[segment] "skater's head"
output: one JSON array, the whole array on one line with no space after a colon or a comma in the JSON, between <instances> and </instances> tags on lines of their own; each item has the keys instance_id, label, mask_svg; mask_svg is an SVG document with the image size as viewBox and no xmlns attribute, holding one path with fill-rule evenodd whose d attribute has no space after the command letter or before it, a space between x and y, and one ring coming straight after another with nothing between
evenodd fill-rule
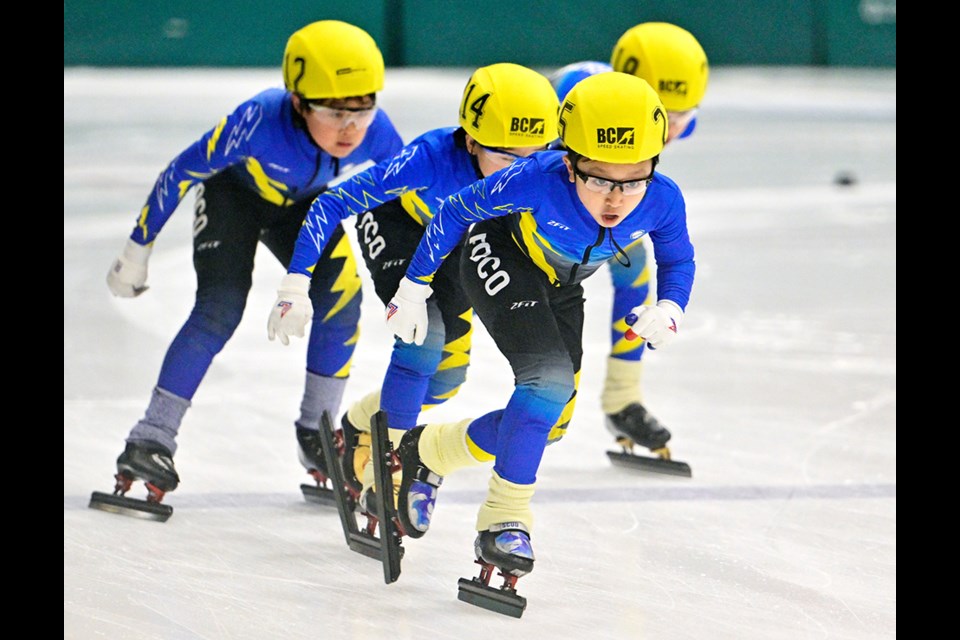
<instances>
[{"instance_id":1,"label":"skater's head","mask_svg":"<svg viewBox=\"0 0 960 640\"><path fill-rule=\"evenodd\" d=\"M567 95L561 107L559 126L561 140L567 151L564 161L567 166L569 181L575 184L577 196L597 223L604 227L615 227L641 202L650 183L667 137L668 125L666 111L657 94L647 82L635 76L612 71L594 75L579 82Z\"/></svg>"},{"instance_id":2,"label":"skater's head","mask_svg":"<svg viewBox=\"0 0 960 640\"><path fill-rule=\"evenodd\" d=\"M364 29L336 20L323 20L308 25L295 32L287 42L282 67L285 86L290 93L293 106L313 139L322 149L334 157L341 158L350 154L362 143L368 128L376 116L376 93L384 88L384 62L380 51L372 37Z\"/></svg>"},{"instance_id":3,"label":"skater's head","mask_svg":"<svg viewBox=\"0 0 960 640\"><path fill-rule=\"evenodd\" d=\"M682 135L691 124L706 91L709 74L709 66L706 53L696 38L688 31L673 24L662 22L648 22L636 25L625 32L614 46L610 63L614 70L634 75L647 81L658 94L668 113L670 127L667 142Z\"/></svg>"},{"instance_id":4,"label":"skater's head","mask_svg":"<svg viewBox=\"0 0 960 640\"><path fill-rule=\"evenodd\" d=\"M465 132L468 151L476 157L481 172L487 176L507 166L517 159L545 149L549 143L557 139L557 123L558 99L548 79L541 74L526 67L511 63L497 63L477 69L466 84L459 107L459 124Z\"/></svg>"}]
</instances>

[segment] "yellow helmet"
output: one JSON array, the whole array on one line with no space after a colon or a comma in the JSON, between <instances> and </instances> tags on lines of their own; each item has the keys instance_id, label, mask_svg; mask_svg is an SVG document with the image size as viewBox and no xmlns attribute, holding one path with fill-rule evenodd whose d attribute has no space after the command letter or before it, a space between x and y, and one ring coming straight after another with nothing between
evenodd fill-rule
<instances>
[{"instance_id":1,"label":"yellow helmet","mask_svg":"<svg viewBox=\"0 0 960 640\"><path fill-rule=\"evenodd\" d=\"M510 148L546 145L557 138L557 114L559 105L557 96L549 80L541 74L526 67L512 63L498 63L476 69L463 91L459 113L459 125L483 146Z\"/></svg>"},{"instance_id":2,"label":"yellow helmet","mask_svg":"<svg viewBox=\"0 0 960 640\"><path fill-rule=\"evenodd\" d=\"M589 159L619 164L634 164L657 156L663 149L668 133L666 110L658 95L645 80L632 75L611 71L589 76L578 83L569 91L561 107L559 122L560 138L567 148Z\"/></svg>"},{"instance_id":3,"label":"yellow helmet","mask_svg":"<svg viewBox=\"0 0 960 640\"><path fill-rule=\"evenodd\" d=\"M694 36L683 28L665 22L650 22L637 25L628 30L620 37L613 50L611 64L614 70L635 75L647 81L658 93L666 109L670 111L686 111L699 105L706 91L709 73L708 60L703 48Z\"/></svg>"},{"instance_id":4,"label":"yellow helmet","mask_svg":"<svg viewBox=\"0 0 960 640\"><path fill-rule=\"evenodd\" d=\"M309 100L361 96L382 90L384 83L384 63L381 53L372 37L365 31L353 25L335 20L324 20L309 24L291 35L286 45L283 62L283 76L286 89Z\"/></svg>"}]
</instances>

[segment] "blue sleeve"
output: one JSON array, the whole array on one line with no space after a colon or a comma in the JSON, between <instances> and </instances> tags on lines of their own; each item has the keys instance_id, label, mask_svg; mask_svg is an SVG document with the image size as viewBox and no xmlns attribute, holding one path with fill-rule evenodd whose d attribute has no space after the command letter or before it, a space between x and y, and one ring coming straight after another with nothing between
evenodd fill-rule
<instances>
[{"instance_id":1,"label":"blue sleeve","mask_svg":"<svg viewBox=\"0 0 960 640\"><path fill-rule=\"evenodd\" d=\"M191 187L221 170L241 162L250 154L251 139L260 127L264 114L262 105L254 99L243 103L231 114L225 117L213 128L179 154L160 174L141 212L131 238L139 244L149 244L154 240Z\"/></svg>"},{"instance_id":2,"label":"blue sleeve","mask_svg":"<svg viewBox=\"0 0 960 640\"><path fill-rule=\"evenodd\" d=\"M480 221L510 214L521 210L528 211L530 207L521 206L512 201L509 194L516 195L522 179L513 184L513 180L523 173L525 168L535 168L535 164L531 159L519 160L489 176L462 189L444 200L433 219L427 227L417 249L412 257L406 273L408 278L420 284L431 283L434 274L444 260L460 242L471 225ZM526 194L535 198L537 194ZM522 186L519 191L522 195Z\"/></svg>"},{"instance_id":3,"label":"blue sleeve","mask_svg":"<svg viewBox=\"0 0 960 640\"><path fill-rule=\"evenodd\" d=\"M675 198L666 210L662 219L663 223L649 234L653 245L656 264L657 300L667 299L677 303L684 311L688 303L695 275L694 248L688 234L684 199L680 190L676 189Z\"/></svg>"},{"instance_id":4,"label":"blue sleeve","mask_svg":"<svg viewBox=\"0 0 960 640\"><path fill-rule=\"evenodd\" d=\"M429 185L434 173L432 157L423 145L414 144L400 149L396 155L359 173L340 184L320 194L311 204L299 233L288 272L311 276L315 265L337 225L351 215L357 215L397 198L409 191L422 189Z\"/></svg>"}]
</instances>

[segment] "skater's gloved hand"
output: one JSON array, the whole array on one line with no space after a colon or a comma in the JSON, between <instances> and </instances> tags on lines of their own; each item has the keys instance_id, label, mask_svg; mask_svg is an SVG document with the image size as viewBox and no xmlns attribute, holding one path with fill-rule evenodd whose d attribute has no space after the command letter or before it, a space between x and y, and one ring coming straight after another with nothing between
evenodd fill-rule
<instances>
[{"instance_id":1,"label":"skater's gloved hand","mask_svg":"<svg viewBox=\"0 0 960 640\"><path fill-rule=\"evenodd\" d=\"M129 298L138 296L149 288L145 285L147 277L147 263L152 250L152 245L139 245L131 239L128 239L122 253L112 264L106 278L108 287L114 296Z\"/></svg>"},{"instance_id":2,"label":"skater's gloved hand","mask_svg":"<svg viewBox=\"0 0 960 640\"><path fill-rule=\"evenodd\" d=\"M629 340L633 340L639 337L645 339L650 349L657 349L670 343L676 338L678 328L683 318L684 313L677 304L669 300L661 300L655 305L643 305L634 308L626 318L626 322L632 327L625 332L625 337Z\"/></svg>"},{"instance_id":3,"label":"skater's gloved hand","mask_svg":"<svg viewBox=\"0 0 960 640\"><path fill-rule=\"evenodd\" d=\"M426 301L433 291L429 285L421 284L404 277L401 281L397 291L386 308L386 323L396 336L406 343L423 344L427 335L428 319Z\"/></svg>"},{"instance_id":4,"label":"skater's gloved hand","mask_svg":"<svg viewBox=\"0 0 960 640\"><path fill-rule=\"evenodd\" d=\"M268 321L268 338L272 341L278 336L283 345L289 345L289 336L303 337L305 333L305 327L313 318L313 306L308 294L311 280L308 276L301 274L286 274L282 280L278 292L278 297L272 308Z\"/></svg>"}]
</instances>

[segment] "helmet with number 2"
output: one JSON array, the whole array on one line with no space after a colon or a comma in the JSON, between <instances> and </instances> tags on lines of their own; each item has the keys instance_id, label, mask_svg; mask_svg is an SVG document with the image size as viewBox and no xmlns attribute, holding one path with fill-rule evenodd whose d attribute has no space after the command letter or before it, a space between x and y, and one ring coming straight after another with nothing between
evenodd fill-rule
<instances>
[{"instance_id":1,"label":"helmet with number 2","mask_svg":"<svg viewBox=\"0 0 960 640\"><path fill-rule=\"evenodd\" d=\"M613 71L593 75L582 80L569 91L561 107L559 126L561 140L567 148L589 159L618 164L634 164L653 158L661 152L667 139L668 125L666 110L657 93L646 81L636 76Z\"/></svg>"},{"instance_id":2,"label":"helmet with number 2","mask_svg":"<svg viewBox=\"0 0 960 640\"><path fill-rule=\"evenodd\" d=\"M647 81L657 92L667 110L681 112L697 107L705 95L709 74L709 65L704 49L692 34L679 26L662 22L649 22L637 25L628 30L620 37L613 50L611 64L614 70L635 75Z\"/></svg>"},{"instance_id":3,"label":"helmet with number 2","mask_svg":"<svg viewBox=\"0 0 960 640\"><path fill-rule=\"evenodd\" d=\"M288 40L283 58L283 76L286 89L308 100L362 96L381 91L384 85L384 62L380 51L372 37L365 31L353 25L335 20L324 20L309 24L292 34Z\"/></svg>"},{"instance_id":4,"label":"helmet with number 2","mask_svg":"<svg viewBox=\"0 0 960 640\"><path fill-rule=\"evenodd\" d=\"M512 63L497 63L477 69L470 78L464 90L460 105L459 124L472 137L483 146L506 148L531 147L546 145L557 138L557 124L558 98L549 80L541 74L526 67Z\"/></svg>"}]
</instances>

